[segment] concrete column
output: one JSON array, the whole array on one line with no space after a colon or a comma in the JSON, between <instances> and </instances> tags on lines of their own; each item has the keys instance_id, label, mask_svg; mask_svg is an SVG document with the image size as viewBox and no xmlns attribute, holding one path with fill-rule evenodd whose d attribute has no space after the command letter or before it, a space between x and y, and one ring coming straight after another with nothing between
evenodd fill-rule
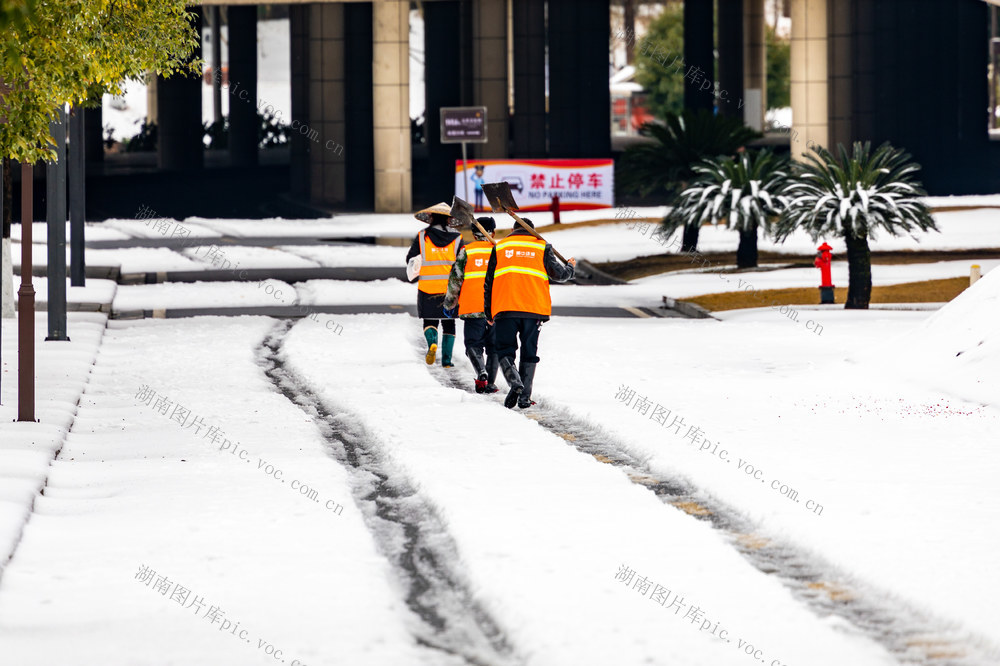
<instances>
[{"instance_id":1,"label":"concrete column","mask_svg":"<svg viewBox=\"0 0 1000 666\"><path fill-rule=\"evenodd\" d=\"M684 62L687 69L697 68L691 76L686 76L684 80L684 108L693 110L702 109L711 111L714 107L714 95L711 89L702 89L705 78L714 82L714 11L713 2L704 0L685 2L683 12L684 36Z\"/></svg>"},{"instance_id":2,"label":"concrete column","mask_svg":"<svg viewBox=\"0 0 1000 666\"><path fill-rule=\"evenodd\" d=\"M103 131L103 114L101 105L96 107L87 109L84 117L85 150L86 160L88 164L103 162L104 158Z\"/></svg>"},{"instance_id":3,"label":"concrete column","mask_svg":"<svg viewBox=\"0 0 1000 666\"><path fill-rule=\"evenodd\" d=\"M623 26L624 34L629 35L634 35L635 27L635 18L636 0L623 0ZM626 64L630 65L634 64L635 49L631 48L626 48Z\"/></svg>"},{"instance_id":4,"label":"concrete column","mask_svg":"<svg viewBox=\"0 0 1000 666\"><path fill-rule=\"evenodd\" d=\"M410 212L412 206L411 183L411 148L409 108L409 0L374 0L373 5L373 82L375 194L375 211L383 213Z\"/></svg>"},{"instance_id":5,"label":"concrete column","mask_svg":"<svg viewBox=\"0 0 1000 666\"><path fill-rule=\"evenodd\" d=\"M232 166L256 166L258 159L258 134L257 43L257 7L253 5L228 6L229 86L229 129L228 148Z\"/></svg>"},{"instance_id":6,"label":"concrete column","mask_svg":"<svg viewBox=\"0 0 1000 666\"><path fill-rule=\"evenodd\" d=\"M745 66L744 61L744 3L750 0L718 0L718 16L719 94L717 103L720 114L739 118L743 117L744 83Z\"/></svg>"},{"instance_id":7,"label":"concrete column","mask_svg":"<svg viewBox=\"0 0 1000 666\"><path fill-rule=\"evenodd\" d=\"M473 155L486 158L506 158L508 153L508 117L507 38L507 0L472 0L473 41L473 105L487 107L488 143L471 145Z\"/></svg>"},{"instance_id":8,"label":"concrete column","mask_svg":"<svg viewBox=\"0 0 1000 666\"><path fill-rule=\"evenodd\" d=\"M765 0L743 0L744 18L744 107L743 111L745 121L759 117L763 123L768 106L767 91L766 28ZM752 98L759 98L759 104L754 103L753 108L748 108Z\"/></svg>"},{"instance_id":9,"label":"concrete column","mask_svg":"<svg viewBox=\"0 0 1000 666\"><path fill-rule=\"evenodd\" d=\"M829 126L828 91L829 79L828 56L828 11L827 0L792 0L791 77L791 91L793 127L805 150L809 150L815 145L829 147ZM800 158L802 150L793 150L793 157Z\"/></svg>"},{"instance_id":10,"label":"concrete column","mask_svg":"<svg viewBox=\"0 0 1000 666\"><path fill-rule=\"evenodd\" d=\"M852 2L830 2L829 7L829 26L828 49L829 77L829 145L834 148L838 142L850 147L852 141L853 127L853 86L855 74L853 63L855 49L853 35L855 28L852 18Z\"/></svg>"},{"instance_id":11,"label":"concrete column","mask_svg":"<svg viewBox=\"0 0 1000 666\"><path fill-rule=\"evenodd\" d=\"M147 109L146 120L147 124L158 124L158 81L161 79L153 72L147 70L146 74L147 84Z\"/></svg>"},{"instance_id":12,"label":"concrete column","mask_svg":"<svg viewBox=\"0 0 1000 666\"><path fill-rule=\"evenodd\" d=\"M605 157L610 155L610 138L611 128L608 54L606 46L610 41L609 0L549 0L548 30L549 50L549 155L556 158Z\"/></svg>"},{"instance_id":13,"label":"concrete column","mask_svg":"<svg viewBox=\"0 0 1000 666\"><path fill-rule=\"evenodd\" d=\"M354 209L373 210L375 195L373 131L373 84L371 64L373 60L373 13L371 3L349 3L344 6L345 28L345 101L346 125L343 150L346 173L346 204Z\"/></svg>"},{"instance_id":14,"label":"concrete column","mask_svg":"<svg viewBox=\"0 0 1000 666\"><path fill-rule=\"evenodd\" d=\"M893 102L896 91L880 84L876 73L879 69L880 61L876 53L891 53L895 43L890 42L887 49L880 36L881 28L877 23L874 2L855 2L853 20L854 24L850 47L855 53L853 57L854 79L851 86L851 105L853 110L850 127L851 141L857 138L873 138L879 134L875 129L877 112ZM898 71L887 71L889 80L899 80ZM839 126L836 129L836 141L843 141L842 134L843 128ZM842 57L838 54L834 56L835 63ZM838 42L837 49L842 46Z\"/></svg>"},{"instance_id":15,"label":"concrete column","mask_svg":"<svg viewBox=\"0 0 1000 666\"><path fill-rule=\"evenodd\" d=\"M545 93L545 0L513 0L514 84L514 112L511 128L513 157L539 157L547 154ZM635 1L627 0L628 5Z\"/></svg>"},{"instance_id":16,"label":"concrete column","mask_svg":"<svg viewBox=\"0 0 1000 666\"><path fill-rule=\"evenodd\" d=\"M461 20L460 4L456 2L429 2L424 4L425 48L424 68L425 126L429 171L426 186L428 199L449 201L454 192L455 174L455 161L461 158L460 144L441 144L440 139L440 107L462 105L461 87L455 83L461 79Z\"/></svg>"},{"instance_id":17,"label":"concrete column","mask_svg":"<svg viewBox=\"0 0 1000 666\"><path fill-rule=\"evenodd\" d=\"M198 73L187 76L178 73L169 78L157 77L156 107L158 120L158 166L162 169L199 169L203 167L202 86L202 76ZM198 7L190 10L196 14L196 32L200 34L202 9ZM192 58L200 58L201 50L199 45L192 54Z\"/></svg>"},{"instance_id":18,"label":"concrete column","mask_svg":"<svg viewBox=\"0 0 1000 666\"><path fill-rule=\"evenodd\" d=\"M305 4L289 4L291 116L290 123L294 123L295 127L310 126L309 109L310 75L309 47L310 43L310 6ZM290 191L292 195L304 199L308 199L311 191L310 184L311 179L310 160L311 143L306 136L295 131L290 133Z\"/></svg>"},{"instance_id":19,"label":"concrete column","mask_svg":"<svg viewBox=\"0 0 1000 666\"><path fill-rule=\"evenodd\" d=\"M221 48L221 6L214 5L209 8L209 20L212 28L211 57L213 100L213 117L215 123L223 120L222 107L222 71Z\"/></svg>"},{"instance_id":20,"label":"concrete column","mask_svg":"<svg viewBox=\"0 0 1000 666\"><path fill-rule=\"evenodd\" d=\"M340 204L346 200L346 173L343 142L346 129L345 116L345 57L344 4L311 4L309 52L309 127L298 127L293 130L305 136L309 143L310 167L311 171L310 196L313 201Z\"/></svg>"}]
</instances>

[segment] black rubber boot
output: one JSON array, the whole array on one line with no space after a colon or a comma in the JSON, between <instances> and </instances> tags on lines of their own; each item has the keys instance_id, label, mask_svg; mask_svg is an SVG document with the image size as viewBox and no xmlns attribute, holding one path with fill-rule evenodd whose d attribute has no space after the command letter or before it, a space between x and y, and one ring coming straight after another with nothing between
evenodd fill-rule
<instances>
[{"instance_id":1,"label":"black rubber boot","mask_svg":"<svg viewBox=\"0 0 1000 666\"><path fill-rule=\"evenodd\" d=\"M526 409L537 403L530 399L532 390L534 376L536 367L536 363L529 363L521 362L519 372L522 382L523 388L518 398L518 406L522 409Z\"/></svg>"},{"instance_id":2,"label":"black rubber boot","mask_svg":"<svg viewBox=\"0 0 1000 666\"><path fill-rule=\"evenodd\" d=\"M484 393L497 393L499 390L495 383L499 368L499 363L496 354L489 354L486 361L487 383Z\"/></svg>"},{"instance_id":3,"label":"black rubber boot","mask_svg":"<svg viewBox=\"0 0 1000 666\"><path fill-rule=\"evenodd\" d=\"M466 353L476 373L475 388L476 393L485 393L487 382L487 374L482 357L476 350L466 348Z\"/></svg>"},{"instance_id":4,"label":"black rubber boot","mask_svg":"<svg viewBox=\"0 0 1000 666\"><path fill-rule=\"evenodd\" d=\"M466 353L478 378L483 379L487 379L487 371L481 354L471 349L466 349Z\"/></svg>"},{"instance_id":5,"label":"black rubber boot","mask_svg":"<svg viewBox=\"0 0 1000 666\"><path fill-rule=\"evenodd\" d=\"M511 410L516 405L520 394L523 389L523 384L519 374L510 357L503 357L498 361L503 372L505 378L510 387L510 389L504 401L504 406Z\"/></svg>"}]
</instances>

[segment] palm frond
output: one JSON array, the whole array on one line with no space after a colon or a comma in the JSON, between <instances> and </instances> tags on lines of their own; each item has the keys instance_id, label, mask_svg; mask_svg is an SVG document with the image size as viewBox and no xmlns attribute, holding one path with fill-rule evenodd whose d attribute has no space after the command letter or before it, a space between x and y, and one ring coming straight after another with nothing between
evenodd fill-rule
<instances>
[{"instance_id":1,"label":"palm frond","mask_svg":"<svg viewBox=\"0 0 1000 666\"><path fill-rule=\"evenodd\" d=\"M679 195L672 210L664 221L664 233L686 225L699 225L708 221L725 224L729 228L747 232L761 227L768 231L788 204L789 198L783 193L789 173L789 161L766 149L757 151L748 150L734 158L716 157L701 162L692 168L697 175L694 182Z\"/></svg>"},{"instance_id":2,"label":"palm frond","mask_svg":"<svg viewBox=\"0 0 1000 666\"><path fill-rule=\"evenodd\" d=\"M895 236L914 231L938 230L929 209L920 199L925 194L915 176L920 168L906 152L884 143L873 151L870 142L855 142L850 153L844 145L838 143L836 156L822 147L807 155L805 161L794 166L791 178L782 193L789 201L776 227L775 235L780 241L799 228L806 230L812 237L850 235L860 238L873 237L878 230L884 230Z\"/></svg>"}]
</instances>

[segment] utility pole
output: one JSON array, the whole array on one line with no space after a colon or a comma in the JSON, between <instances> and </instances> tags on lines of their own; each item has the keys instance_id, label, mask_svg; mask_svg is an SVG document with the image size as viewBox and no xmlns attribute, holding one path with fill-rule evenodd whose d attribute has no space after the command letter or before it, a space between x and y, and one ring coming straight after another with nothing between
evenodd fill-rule
<instances>
[{"instance_id":1,"label":"utility pole","mask_svg":"<svg viewBox=\"0 0 1000 666\"><path fill-rule=\"evenodd\" d=\"M217 5L212 5L210 9L210 21L212 29L211 58L213 98L213 117L215 122L219 122L223 119L221 103L222 95L221 37L221 8Z\"/></svg>"},{"instance_id":2,"label":"utility pole","mask_svg":"<svg viewBox=\"0 0 1000 666\"><path fill-rule=\"evenodd\" d=\"M12 206L13 202L12 189L12 164L10 158L2 158L2 190L0 208L2 212L2 239L0 239L0 290L0 318L14 318L14 300L11 246L11 225L13 214Z\"/></svg>"},{"instance_id":3,"label":"utility pole","mask_svg":"<svg viewBox=\"0 0 1000 666\"><path fill-rule=\"evenodd\" d=\"M69 177L69 200L71 272L71 286L85 286L85 182L86 168L85 109L81 107L73 107L71 111L69 130L70 130Z\"/></svg>"},{"instance_id":4,"label":"utility pole","mask_svg":"<svg viewBox=\"0 0 1000 666\"><path fill-rule=\"evenodd\" d=\"M22 254L21 273L21 283L18 294L18 421L35 422L34 372L35 294L32 279L33 165L29 163L22 163L22 173L21 194L22 210L21 221L22 227L21 250Z\"/></svg>"},{"instance_id":5,"label":"utility pole","mask_svg":"<svg viewBox=\"0 0 1000 666\"><path fill-rule=\"evenodd\" d=\"M66 257L66 211L67 207L66 190L67 173L66 164L66 109L62 105L58 110L54 121L50 123L50 133L56 144L56 161L46 163L46 206L48 255L47 278L48 293L47 304L48 335L45 341L68 341L67 330Z\"/></svg>"},{"instance_id":6,"label":"utility pole","mask_svg":"<svg viewBox=\"0 0 1000 666\"><path fill-rule=\"evenodd\" d=\"M2 240L0 240L0 318L14 318L14 310L12 277L8 275L8 270L11 266L12 260L10 253L11 204L8 198L8 194L11 188L11 167L9 159L3 158L0 162L0 174L2 174L2 187L0 187L0 226L2 226ZM2 349L2 335L0 335L0 349Z\"/></svg>"},{"instance_id":7,"label":"utility pole","mask_svg":"<svg viewBox=\"0 0 1000 666\"><path fill-rule=\"evenodd\" d=\"M0 225L3 231L3 238L7 237L7 228L6 224L4 198L5 200L5 193L4 188L0 187ZM0 160L0 183L3 182L3 175L6 169L5 160ZM0 325L0 368L2 368L2 325ZM1 286L0 289L0 309L2 309L5 295ZM1 255L0 258L0 271L5 272L4 262ZM0 372L0 396L2 396L2 372ZM4 248L0 248L0 255L3 253ZM0 280L3 280L2 276L0 276Z\"/></svg>"},{"instance_id":8,"label":"utility pole","mask_svg":"<svg viewBox=\"0 0 1000 666\"><path fill-rule=\"evenodd\" d=\"M634 48L629 42L628 36L634 36L635 32L635 6L636 0L623 0L623 19L624 27L623 32L626 37L626 64L631 66L634 62Z\"/></svg>"}]
</instances>

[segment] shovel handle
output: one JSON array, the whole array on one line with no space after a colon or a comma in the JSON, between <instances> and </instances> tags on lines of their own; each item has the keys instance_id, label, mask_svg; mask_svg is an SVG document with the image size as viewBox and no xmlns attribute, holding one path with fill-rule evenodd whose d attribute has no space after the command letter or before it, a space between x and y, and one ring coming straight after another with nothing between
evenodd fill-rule
<instances>
[{"instance_id":1,"label":"shovel handle","mask_svg":"<svg viewBox=\"0 0 1000 666\"><path fill-rule=\"evenodd\" d=\"M494 247L496 245L496 241L491 237L490 233L486 232L486 231L477 220L473 219L472 222L475 226Z\"/></svg>"},{"instance_id":2,"label":"shovel handle","mask_svg":"<svg viewBox=\"0 0 1000 666\"><path fill-rule=\"evenodd\" d=\"M539 240L545 241L545 239L530 226L525 223L517 214L510 210L505 211L514 218L521 226L523 228ZM555 255L564 263L569 263L554 247L552 249Z\"/></svg>"}]
</instances>

